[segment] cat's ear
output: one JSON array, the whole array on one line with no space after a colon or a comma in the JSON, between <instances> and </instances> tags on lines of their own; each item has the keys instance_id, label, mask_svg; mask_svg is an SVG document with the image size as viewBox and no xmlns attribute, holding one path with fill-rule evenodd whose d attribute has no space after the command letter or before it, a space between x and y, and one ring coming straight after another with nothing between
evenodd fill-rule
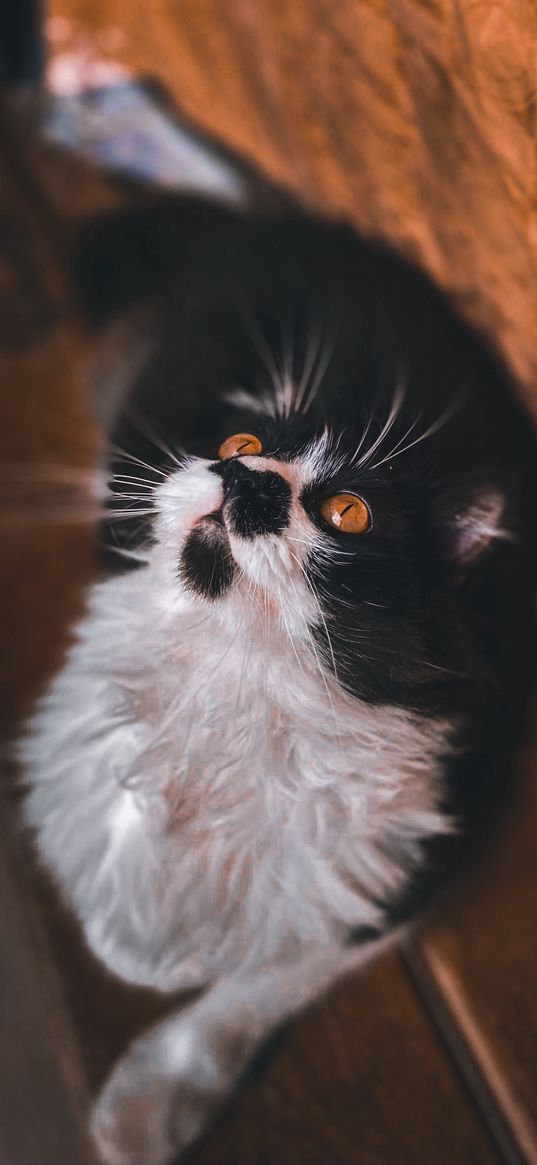
<instances>
[{"instance_id":1,"label":"cat's ear","mask_svg":"<svg viewBox=\"0 0 537 1165\"><path fill-rule=\"evenodd\" d=\"M512 541L515 536L510 526L508 493L504 482L467 482L459 483L456 489L451 490L436 504L435 522L439 523L443 555L455 579L462 580L467 576L468 572L500 543Z\"/></svg>"}]
</instances>

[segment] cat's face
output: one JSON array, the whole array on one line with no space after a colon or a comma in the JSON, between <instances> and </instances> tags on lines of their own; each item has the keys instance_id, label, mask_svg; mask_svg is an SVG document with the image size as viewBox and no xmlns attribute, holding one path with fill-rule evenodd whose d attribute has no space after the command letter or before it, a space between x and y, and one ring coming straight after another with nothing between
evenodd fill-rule
<instances>
[{"instance_id":1,"label":"cat's face","mask_svg":"<svg viewBox=\"0 0 537 1165\"><path fill-rule=\"evenodd\" d=\"M260 617L285 627L298 648L312 642L312 635L335 621L337 592L348 610L350 605L344 596L360 554L358 544L373 534L373 518L367 501L356 492L359 480L328 429L303 441L286 442L286 421L268 423L257 416L249 431L232 434L222 441L216 460L196 459L172 475L156 492L158 542L173 555L175 583L187 601L242 612L246 623L257 610ZM355 596L356 602L367 601L368 586L366 582ZM347 467L346 482L352 493L337 487ZM351 619L346 618L347 630L351 633Z\"/></svg>"},{"instance_id":2,"label":"cat's face","mask_svg":"<svg viewBox=\"0 0 537 1165\"><path fill-rule=\"evenodd\" d=\"M424 473L413 479L389 457L409 428L404 393L395 398L387 416L356 426L323 425L291 405L298 400L296 390L288 407L275 397L276 407L267 410L266 402L249 402L247 394L235 392L212 458L190 457L176 467L168 467L163 481L154 488L154 543L149 552L163 563L168 599L182 609L200 609L220 616L223 624L238 617L244 629L257 621L269 631L278 627L291 641L295 654L315 652L322 667L354 695L371 701L437 708L439 679L450 674L452 663L444 629L449 622L435 526L430 514L431 492ZM491 495L489 520L498 526L504 501Z\"/></svg>"},{"instance_id":3,"label":"cat's face","mask_svg":"<svg viewBox=\"0 0 537 1165\"><path fill-rule=\"evenodd\" d=\"M154 267L162 263L164 298L158 344L133 393L134 420L120 419L114 438L127 453L115 461L115 496L139 492L134 511L147 510L151 536L146 553L164 563L168 601L242 619L245 627L254 617L284 629L297 653L315 651L324 670L359 699L435 712L463 706L482 684L491 640L485 621L496 622L496 555L508 554L517 505L518 424L497 367L424 280L393 260L373 252L347 232L304 222L252 224L227 221L199 245L194 261L181 260L168 275L169 221ZM128 548L146 537L127 516L125 532L113 526L114 538Z\"/></svg>"}]
</instances>

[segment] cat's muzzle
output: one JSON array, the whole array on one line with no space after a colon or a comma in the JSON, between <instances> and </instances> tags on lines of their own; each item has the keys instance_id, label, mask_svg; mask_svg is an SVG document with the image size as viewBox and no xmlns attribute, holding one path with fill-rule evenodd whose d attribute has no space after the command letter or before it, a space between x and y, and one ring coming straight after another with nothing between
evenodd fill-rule
<instances>
[{"instance_id":1,"label":"cat's muzzle","mask_svg":"<svg viewBox=\"0 0 537 1165\"><path fill-rule=\"evenodd\" d=\"M279 473L266 469L252 469L236 457L214 463L208 468L223 480L222 504L198 520L187 535L180 558L180 575L185 587L206 599L219 599L229 588L240 569L233 556L229 536L252 540L255 536L280 535L289 525L292 494L289 484Z\"/></svg>"}]
</instances>

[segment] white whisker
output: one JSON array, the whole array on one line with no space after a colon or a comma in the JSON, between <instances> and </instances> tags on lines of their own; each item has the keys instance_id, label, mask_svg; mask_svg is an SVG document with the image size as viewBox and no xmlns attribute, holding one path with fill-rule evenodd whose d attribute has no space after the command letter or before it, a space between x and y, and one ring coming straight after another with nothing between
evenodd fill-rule
<instances>
[{"instance_id":1,"label":"white whisker","mask_svg":"<svg viewBox=\"0 0 537 1165\"><path fill-rule=\"evenodd\" d=\"M426 431L413 441L384 458L369 468L373 470L385 463L405 453L418 444L425 440L444 427L455 414L459 406L458 401L453 405L448 407L441 416L426 429Z\"/></svg>"},{"instance_id":2,"label":"white whisker","mask_svg":"<svg viewBox=\"0 0 537 1165\"><path fill-rule=\"evenodd\" d=\"M143 516L147 516L154 515L155 511L154 509L143 509L133 508L131 509L106 509L103 516L107 522L111 519L130 518L139 518Z\"/></svg>"},{"instance_id":3,"label":"white whisker","mask_svg":"<svg viewBox=\"0 0 537 1165\"><path fill-rule=\"evenodd\" d=\"M385 456L382 461L375 463L377 464L369 468L374 469L388 461L394 456L396 452L403 444L409 435L415 430L423 415L421 411L402 436L397 442L388 455Z\"/></svg>"},{"instance_id":4,"label":"white whisker","mask_svg":"<svg viewBox=\"0 0 537 1165\"><path fill-rule=\"evenodd\" d=\"M120 484L135 485L145 489L154 489L158 483L153 482L149 482L145 479L124 474L115 474L111 480L114 483L119 482Z\"/></svg>"},{"instance_id":5,"label":"white whisker","mask_svg":"<svg viewBox=\"0 0 537 1165\"><path fill-rule=\"evenodd\" d=\"M239 309L245 326L257 354L268 377L269 382L274 391L276 398L276 410L278 405L277 392L278 386L282 385L282 375L270 346L264 334L260 324L251 307L246 301L241 300Z\"/></svg>"},{"instance_id":6,"label":"white whisker","mask_svg":"<svg viewBox=\"0 0 537 1165\"><path fill-rule=\"evenodd\" d=\"M172 460L177 466L181 467L182 463L172 449L168 442L164 441L156 432L146 419L131 408L127 415L127 419L133 428L137 429L157 448ZM186 451L183 446L179 446L177 451L183 458L187 456Z\"/></svg>"},{"instance_id":7,"label":"white whisker","mask_svg":"<svg viewBox=\"0 0 537 1165\"><path fill-rule=\"evenodd\" d=\"M301 412L305 394L310 384L311 376L312 376L320 354L323 338L323 333L319 327L317 331L317 340L314 339L312 331L308 327L308 338L307 345L301 377L297 387L294 405L294 411L298 413Z\"/></svg>"},{"instance_id":8,"label":"white whisker","mask_svg":"<svg viewBox=\"0 0 537 1165\"><path fill-rule=\"evenodd\" d=\"M110 446L111 452L118 456L123 460L126 460L138 465L164 478L168 476L164 471L152 465L138 457L116 446Z\"/></svg>"},{"instance_id":9,"label":"white whisker","mask_svg":"<svg viewBox=\"0 0 537 1165\"><path fill-rule=\"evenodd\" d=\"M308 391L307 396L302 407L301 411L304 415L308 412L315 400L321 387L324 377L332 359L335 346L335 338L333 334L329 340L323 339L323 344L317 362L317 367L312 384Z\"/></svg>"},{"instance_id":10,"label":"white whisker","mask_svg":"<svg viewBox=\"0 0 537 1165\"><path fill-rule=\"evenodd\" d=\"M393 427L400 413L403 402L405 398L407 385L406 378L400 373L398 377L397 382L392 400L392 404L386 421L380 433L368 450L358 461L353 460L357 468L361 468L368 464L370 460L381 445Z\"/></svg>"}]
</instances>

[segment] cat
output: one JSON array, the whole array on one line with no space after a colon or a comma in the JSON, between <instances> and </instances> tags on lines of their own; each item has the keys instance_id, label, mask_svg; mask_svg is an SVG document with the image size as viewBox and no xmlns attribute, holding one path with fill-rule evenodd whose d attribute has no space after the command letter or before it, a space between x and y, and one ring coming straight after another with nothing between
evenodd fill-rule
<instances>
[{"instance_id":1,"label":"cat","mask_svg":"<svg viewBox=\"0 0 537 1165\"><path fill-rule=\"evenodd\" d=\"M393 943L464 853L467 842L489 816L523 719L533 651L533 442L500 363L457 317L440 292L403 260L340 226L295 213L245 215L209 203L172 197L94 223L80 252L75 278L96 324L149 300L154 321L141 368L115 420L102 539L106 572L91 589L69 658L41 701L19 745L28 785L23 809L41 857L79 920L90 949L121 979L171 993L198 989L195 1001L176 1010L127 1048L96 1102L92 1128L102 1159L112 1165L165 1165L198 1138L227 1097L265 1036L340 976L375 957Z\"/></svg>"}]
</instances>

